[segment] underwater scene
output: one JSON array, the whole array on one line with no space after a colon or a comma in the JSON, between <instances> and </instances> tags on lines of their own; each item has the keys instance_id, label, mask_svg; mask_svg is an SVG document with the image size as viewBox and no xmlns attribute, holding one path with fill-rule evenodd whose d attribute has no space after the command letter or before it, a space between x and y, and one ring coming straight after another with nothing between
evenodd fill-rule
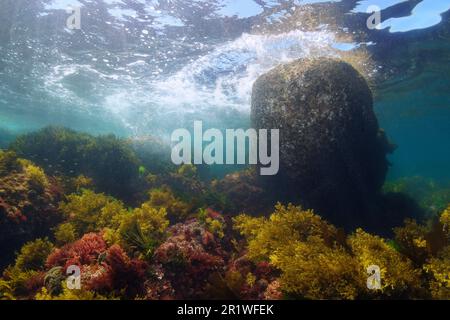
<instances>
[{"instance_id":1,"label":"underwater scene","mask_svg":"<svg viewBox=\"0 0 450 320\"><path fill-rule=\"evenodd\" d=\"M450 0L0 0L0 300L450 300Z\"/></svg>"}]
</instances>

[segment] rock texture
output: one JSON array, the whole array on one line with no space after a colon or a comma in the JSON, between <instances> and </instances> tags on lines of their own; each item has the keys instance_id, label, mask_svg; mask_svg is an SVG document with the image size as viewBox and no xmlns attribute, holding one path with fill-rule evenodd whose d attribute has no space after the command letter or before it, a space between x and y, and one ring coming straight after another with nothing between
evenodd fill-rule
<instances>
[{"instance_id":1,"label":"rock texture","mask_svg":"<svg viewBox=\"0 0 450 320\"><path fill-rule=\"evenodd\" d=\"M384 134L379 128L373 109L372 93L365 79L350 65L342 61L327 58L298 60L278 67L259 78L254 85L252 97L251 119L254 128L280 129L280 172L275 178L266 178L271 190L277 190L279 199L297 202L311 208L344 226L353 227L365 224L376 218L378 197L388 168L386 155L391 149Z\"/></svg>"}]
</instances>

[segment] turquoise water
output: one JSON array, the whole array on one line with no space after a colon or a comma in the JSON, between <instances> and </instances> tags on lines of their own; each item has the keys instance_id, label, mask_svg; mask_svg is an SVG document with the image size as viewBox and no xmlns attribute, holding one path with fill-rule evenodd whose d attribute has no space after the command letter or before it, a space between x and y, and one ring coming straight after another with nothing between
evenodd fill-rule
<instances>
[{"instance_id":1,"label":"turquoise water","mask_svg":"<svg viewBox=\"0 0 450 320\"><path fill-rule=\"evenodd\" d=\"M252 85L257 77L279 64L303 57L352 55L364 50L370 57L366 76L370 79L375 95L375 108L380 124L398 148L390 158L392 165L389 174L390 179L419 175L445 183L450 181L450 45L449 0L399 1L333 1L173 0L93 1L57 0L22 1L2 0L0 14L0 146L4 147L18 134L35 130L50 125L57 125L97 134L108 133L137 138L148 135L156 135L167 141L172 130L182 127L191 127L194 120L203 120L206 126L222 129L249 127L250 98ZM379 30L368 30L365 23L369 15L366 11L369 5L379 5L383 22ZM80 30L67 29L66 20L72 14L65 11L70 6L80 6L81 18Z\"/></svg>"}]
</instances>

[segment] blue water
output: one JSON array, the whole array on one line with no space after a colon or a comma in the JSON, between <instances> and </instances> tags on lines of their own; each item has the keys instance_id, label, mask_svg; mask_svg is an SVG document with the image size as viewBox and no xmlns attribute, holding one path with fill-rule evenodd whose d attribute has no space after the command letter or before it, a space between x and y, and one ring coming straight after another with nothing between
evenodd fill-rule
<instances>
[{"instance_id":1,"label":"blue water","mask_svg":"<svg viewBox=\"0 0 450 320\"><path fill-rule=\"evenodd\" d=\"M365 52L368 57L365 76L370 80L375 94L375 110L381 125L398 148L390 158L392 165L389 175L391 179L415 175L425 176L444 182L450 181L450 27L449 18L450 0L397 1L391 0L343 1L257 0L104 0L100 1L72 0L46 0L24 1L2 0L0 9L0 146L4 146L17 134L32 131L48 125L59 125L97 134L113 132L117 135L135 137L155 134L166 140L173 129L192 125L193 120L204 120L207 126L222 128L249 127L250 96L252 85L258 76L279 64L303 57L356 55ZM81 6L81 30L71 30L66 27L67 6ZM368 30L365 23L370 13L365 13L371 4L381 8L382 25L376 30Z\"/></svg>"}]
</instances>

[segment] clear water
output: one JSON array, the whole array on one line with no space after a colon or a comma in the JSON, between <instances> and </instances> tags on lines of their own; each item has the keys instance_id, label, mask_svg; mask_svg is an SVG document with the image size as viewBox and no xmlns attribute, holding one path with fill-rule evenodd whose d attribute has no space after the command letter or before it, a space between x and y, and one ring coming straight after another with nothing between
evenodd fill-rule
<instances>
[{"instance_id":1,"label":"clear water","mask_svg":"<svg viewBox=\"0 0 450 320\"><path fill-rule=\"evenodd\" d=\"M450 0L397 1L393 0L361 1L235 0L44 0L25 1L1 0L0 9L0 145L4 146L16 135L50 125L59 125L93 133L110 133L134 137L154 135L167 139L173 129L192 125L193 120L203 120L208 126L220 128L248 127L252 84L258 76L279 64L303 57L356 55L363 50L368 58L364 65L375 92L375 107L381 126L399 147L392 157L391 178L420 175L446 182L450 180ZM375 4L381 8L382 23L380 30L369 30L366 26L368 6ZM70 30L65 26L70 13L65 12L69 5L81 7L81 30Z\"/></svg>"}]
</instances>

